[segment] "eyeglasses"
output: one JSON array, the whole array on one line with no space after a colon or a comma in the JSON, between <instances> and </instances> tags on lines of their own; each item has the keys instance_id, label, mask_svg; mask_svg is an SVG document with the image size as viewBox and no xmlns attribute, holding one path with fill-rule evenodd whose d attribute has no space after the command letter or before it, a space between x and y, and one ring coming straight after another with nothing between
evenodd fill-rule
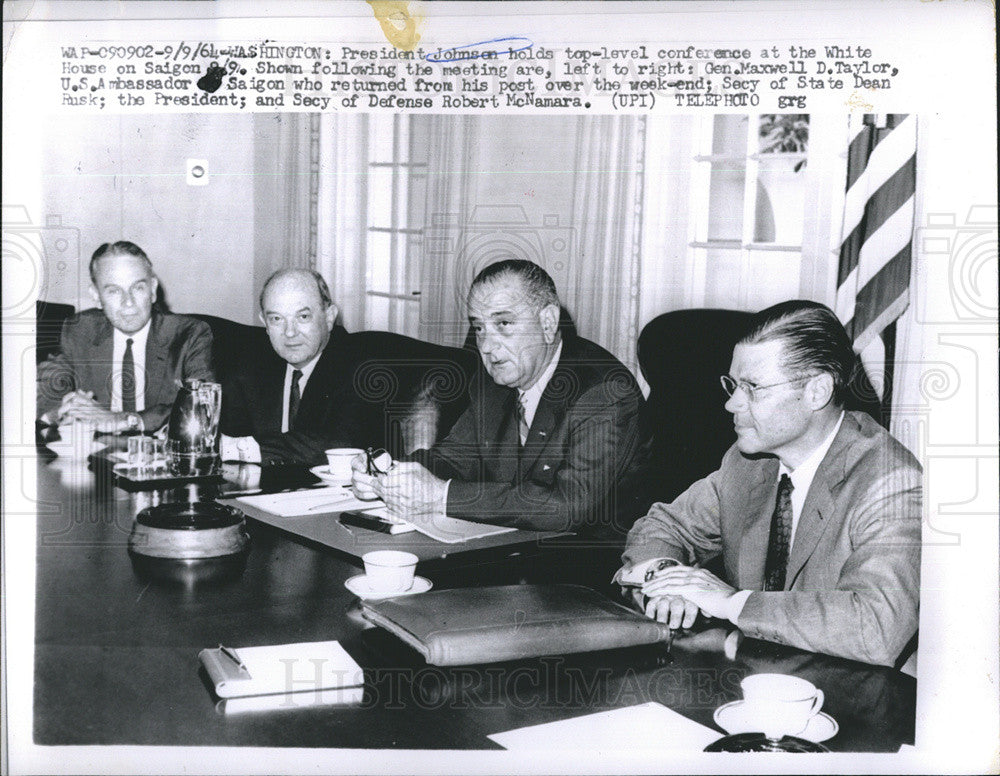
<instances>
[{"instance_id":1,"label":"eyeglasses","mask_svg":"<svg viewBox=\"0 0 1000 776\"><path fill-rule=\"evenodd\" d=\"M365 451L366 459L366 473L369 477L388 473L380 468L375 461L380 457L388 452L384 449L375 450L369 446Z\"/></svg>"},{"instance_id":2,"label":"eyeglasses","mask_svg":"<svg viewBox=\"0 0 1000 776\"><path fill-rule=\"evenodd\" d=\"M815 376L814 375L801 375L792 379L776 383L760 386L744 380L738 381L728 375L724 375L720 376L721 385L728 396L732 397L737 389L741 389L744 393L748 401L752 403L757 400L757 392L767 389L797 382Z\"/></svg>"}]
</instances>

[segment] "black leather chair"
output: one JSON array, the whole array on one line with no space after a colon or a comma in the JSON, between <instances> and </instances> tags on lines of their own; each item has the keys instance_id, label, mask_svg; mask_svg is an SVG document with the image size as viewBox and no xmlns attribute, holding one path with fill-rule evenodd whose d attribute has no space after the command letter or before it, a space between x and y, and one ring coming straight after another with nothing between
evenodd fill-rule
<instances>
[{"instance_id":1,"label":"black leather chair","mask_svg":"<svg viewBox=\"0 0 1000 776\"><path fill-rule=\"evenodd\" d=\"M380 331L367 331L354 334L368 358L357 368L354 381L358 391L383 403L387 427L385 437L388 441L388 448L394 457L430 446L444 438L468 405L470 382L480 363L475 351L437 345L395 333Z\"/></svg>"},{"instance_id":2,"label":"black leather chair","mask_svg":"<svg viewBox=\"0 0 1000 776\"><path fill-rule=\"evenodd\" d=\"M653 435L651 461L652 479L650 496L659 501L671 501L695 481L717 469L724 453L735 440L732 417L724 408L726 396L719 382L719 376L728 373L734 345L747 326L752 313L720 309L688 309L666 313L650 321L641 332L638 342L639 367L651 389L645 410L648 427ZM846 404L847 409L866 411L881 423L883 417L876 394L858 361Z\"/></svg>"},{"instance_id":3,"label":"black leather chair","mask_svg":"<svg viewBox=\"0 0 1000 776\"><path fill-rule=\"evenodd\" d=\"M48 302L38 300L36 304L36 363L40 363L59 351L60 334L64 321L75 313L75 308L70 305Z\"/></svg>"},{"instance_id":4,"label":"black leather chair","mask_svg":"<svg viewBox=\"0 0 1000 776\"><path fill-rule=\"evenodd\" d=\"M658 316L644 327L639 337L637 353L641 371L651 389L645 408L645 427L652 432L650 497L655 501L671 501L693 482L718 468L722 456L735 439L731 415L724 410L725 394L719 382L719 375L728 373L734 346L751 314L730 310L693 309L675 311Z\"/></svg>"},{"instance_id":5,"label":"black leather chair","mask_svg":"<svg viewBox=\"0 0 1000 776\"><path fill-rule=\"evenodd\" d=\"M373 438L385 438L391 454L396 457L433 444L445 436L467 405L469 382L478 365L477 354L465 350L436 345L395 333L379 331L366 331L354 335L367 357L354 374L354 383L358 392L383 404L386 429L373 432ZM271 347L264 327L241 324L215 316L196 314L192 316L207 323L213 332L213 366L218 380L224 384L238 364L257 357Z\"/></svg>"}]
</instances>

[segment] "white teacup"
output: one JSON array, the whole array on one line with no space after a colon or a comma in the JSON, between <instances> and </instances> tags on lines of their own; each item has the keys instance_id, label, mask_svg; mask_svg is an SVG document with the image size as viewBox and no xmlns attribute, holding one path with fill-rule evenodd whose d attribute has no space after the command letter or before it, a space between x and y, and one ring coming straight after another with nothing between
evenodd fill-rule
<instances>
[{"instance_id":1,"label":"white teacup","mask_svg":"<svg viewBox=\"0 0 1000 776\"><path fill-rule=\"evenodd\" d=\"M785 735L796 735L803 732L811 720L820 710L824 701L824 693L807 680L790 675L766 673L750 675L742 680L741 686L748 711L761 725L761 731L769 738L780 738Z\"/></svg>"},{"instance_id":2,"label":"white teacup","mask_svg":"<svg viewBox=\"0 0 1000 776\"><path fill-rule=\"evenodd\" d=\"M325 450L328 463L329 472L337 479L346 483L351 480L352 475L351 460L364 452L360 449L356 448L332 448Z\"/></svg>"},{"instance_id":3,"label":"white teacup","mask_svg":"<svg viewBox=\"0 0 1000 776\"><path fill-rule=\"evenodd\" d=\"M384 593L405 592L412 587L418 557L412 553L392 550L380 550L366 553L362 556L367 582L373 593Z\"/></svg>"}]
</instances>

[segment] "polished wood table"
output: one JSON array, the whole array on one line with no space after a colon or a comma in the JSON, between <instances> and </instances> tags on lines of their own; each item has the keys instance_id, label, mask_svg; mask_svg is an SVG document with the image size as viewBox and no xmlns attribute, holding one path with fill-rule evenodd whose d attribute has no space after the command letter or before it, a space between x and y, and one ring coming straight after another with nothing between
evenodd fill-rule
<instances>
[{"instance_id":1,"label":"polished wood table","mask_svg":"<svg viewBox=\"0 0 1000 776\"><path fill-rule=\"evenodd\" d=\"M840 732L825 744L834 751L894 751L914 738L915 681L900 672L745 639L734 653L724 647L729 631L713 627L678 637L669 653L663 645L460 668L428 667L413 650L361 618L356 599L344 587L345 580L361 571L358 558L293 537L270 526L248 521L252 543L245 571L230 581L171 583L151 581L136 574L126 549L135 512L170 493L127 493L82 464L44 456L38 463L38 494L45 504L38 517L34 708L34 742L43 745L208 745L436 749L500 749L486 736L515 728L654 701L715 729L711 714L719 705L740 698L739 681L749 673L772 671L800 675L825 690L825 710L839 722ZM199 650L222 643L235 647L338 639L367 672L363 699L350 705L227 715L219 711L197 657ZM552 541L452 554L417 566L439 588L464 585L575 580L569 572L586 573L586 550ZM608 569L598 567L593 575L596 588L607 588Z\"/></svg>"}]
</instances>

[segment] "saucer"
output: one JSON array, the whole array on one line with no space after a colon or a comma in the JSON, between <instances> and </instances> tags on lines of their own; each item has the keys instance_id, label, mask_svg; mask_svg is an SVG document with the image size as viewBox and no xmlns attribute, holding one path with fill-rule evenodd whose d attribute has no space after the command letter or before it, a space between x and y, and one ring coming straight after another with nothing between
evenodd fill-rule
<instances>
[{"instance_id":1,"label":"saucer","mask_svg":"<svg viewBox=\"0 0 1000 776\"><path fill-rule=\"evenodd\" d=\"M713 717L717 725L732 735L743 733L758 732L759 723L754 721L754 716L745 700L738 700L720 706L714 713ZM800 738L817 743L833 737L839 730L839 725L832 717L824 712L820 711L811 718L805 729L796 735Z\"/></svg>"},{"instance_id":2,"label":"saucer","mask_svg":"<svg viewBox=\"0 0 1000 776\"><path fill-rule=\"evenodd\" d=\"M830 750L821 744L803 738L785 735L779 740L767 739L763 733L755 733L751 732L728 735L705 747L704 752L746 753L751 752L815 753L828 753Z\"/></svg>"},{"instance_id":3,"label":"saucer","mask_svg":"<svg viewBox=\"0 0 1000 776\"><path fill-rule=\"evenodd\" d=\"M329 469L329 465L320 465L310 468L310 472L318 477L325 482L334 485L347 485L351 484L351 476L344 477L333 474Z\"/></svg>"},{"instance_id":4,"label":"saucer","mask_svg":"<svg viewBox=\"0 0 1000 776\"><path fill-rule=\"evenodd\" d=\"M377 593L370 590L365 573L347 579L344 584L348 590L360 598L368 600L379 600L388 598L418 594L426 592L432 588L432 581L420 576L415 576L411 587L407 590L399 592Z\"/></svg>"}]
</instances>

